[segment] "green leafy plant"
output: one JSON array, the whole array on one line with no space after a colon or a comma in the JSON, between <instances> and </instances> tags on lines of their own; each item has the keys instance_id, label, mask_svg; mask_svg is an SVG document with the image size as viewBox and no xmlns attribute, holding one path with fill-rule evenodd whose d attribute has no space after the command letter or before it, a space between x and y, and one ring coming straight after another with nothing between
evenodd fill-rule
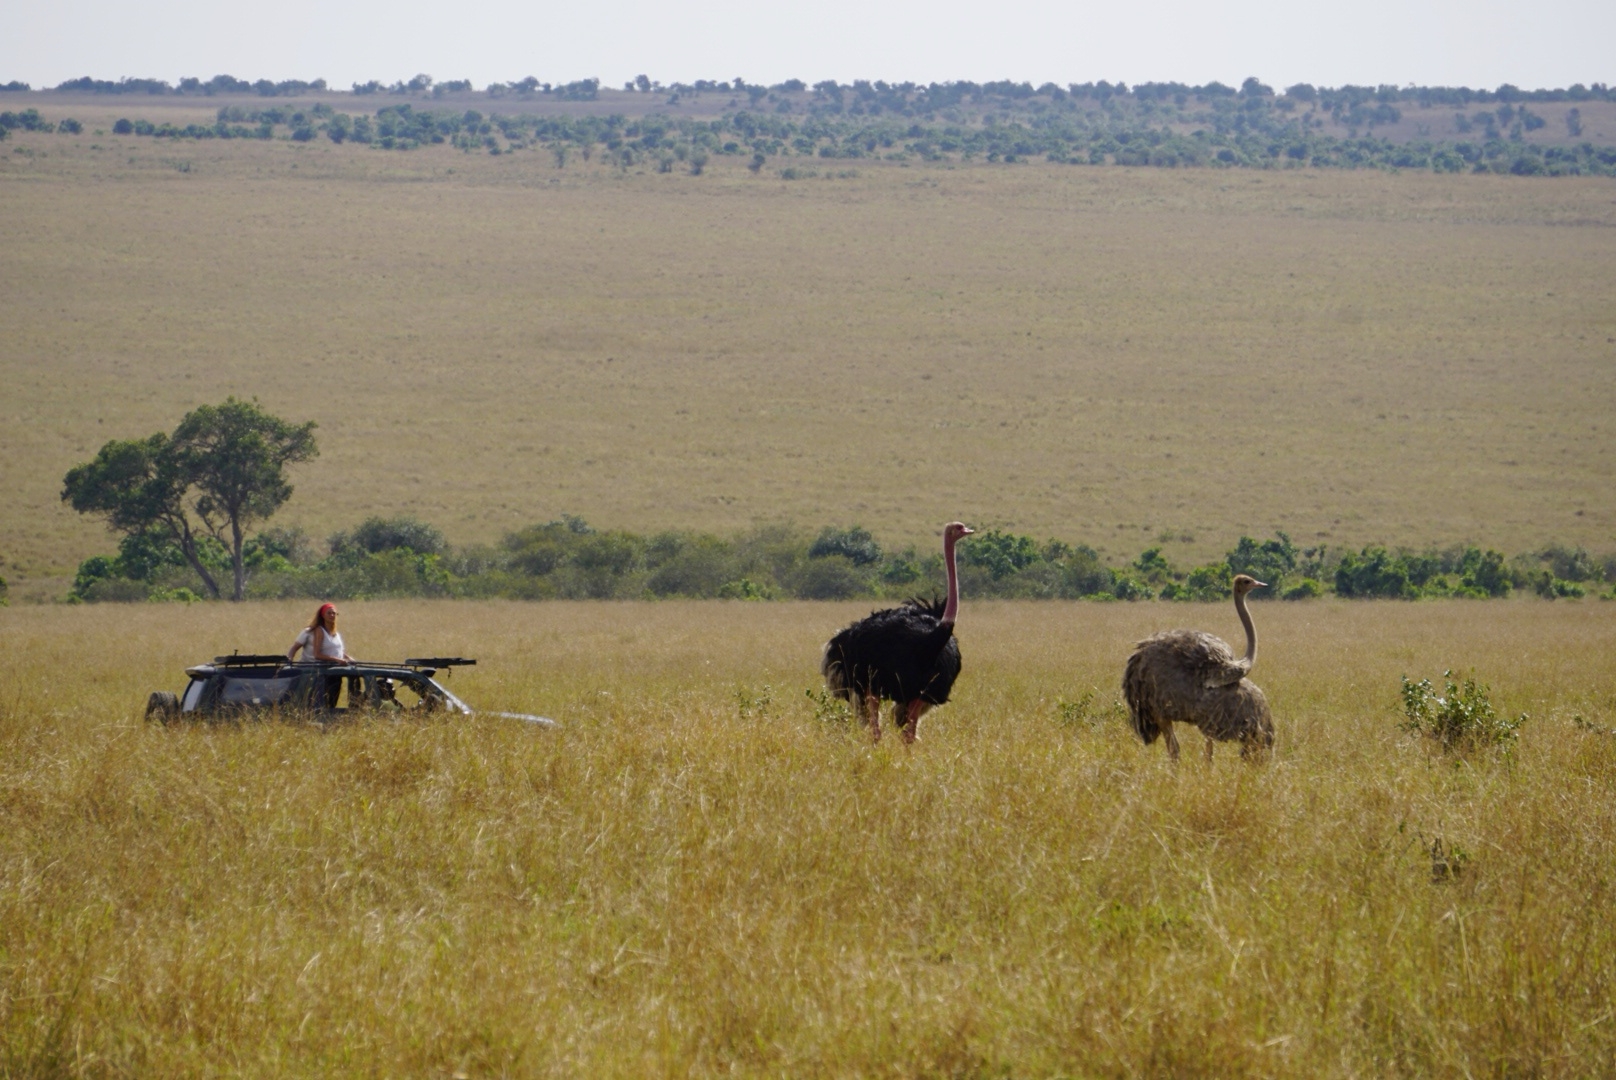
<instances>
[{"instance_id":1,"label":"green leafy plant","mask_svg":"<svg viewBox=\"0 0 1616 1080\"><path fill-rule=\"evenodd\" d=\"M1062 699L1057 702L1057 722L1063 727L1075 727L1081 724L1092 722L1092 705L1096 694L1092 689L1083 692L1074 702Z\"/></svg>"},{"instance_id":2,"label":"green leafy plant","mask_svg":"<svg viewBox=\"0 0 1616 1080\"><path fill-rule=\"evenodd\" d=\"M1285 590L1282 597L1286 600L1304 600L1318 597L1323 594L1323 588L1319 582L1311 578L1303 578L1295 585Z\"/></svg>"},{"instance_id":3,"label":"green leafy plant","mask_svg":"<svg viewBox=\"0 0 1616 1080\"><path fill-rule=\"evenodd\" d=\"M735 694L739 716L744 719L754 716L766 716L773 701L773 688L766 683L761 688L737 687Z\"/></svg>"},{"instance_id":4,"label":"green leafy plant","mask_svg":"<svg viewBox=\"0 0 1616 1080\"><path fill-rule=\"evenodd\" d=\"M1439 695L1427 678L1415 683L1403 676L1401 690L1406 719L1402 726L1406 731L1431 737L1440 741L1445 751L1512 747L1528 717L1524 712L1513 719L1499 716L1490 702L1488 686L1467 678L1461 686L1452 680L1450 671L1445 671L1445 691Z\"/></svg>"},{"instance_id":5,"label":"green leafy plant","mask_svg":"<svg viewBox=\"0 0 1616 1080\"><path fill-rule=\"evenodd\" d=\"M811 688L805 691L805 695L814 706L814 719L820 722L838 724L849 724L853 718L852 711L846 703L823 688Z\"/></svg>"}]
</instances>

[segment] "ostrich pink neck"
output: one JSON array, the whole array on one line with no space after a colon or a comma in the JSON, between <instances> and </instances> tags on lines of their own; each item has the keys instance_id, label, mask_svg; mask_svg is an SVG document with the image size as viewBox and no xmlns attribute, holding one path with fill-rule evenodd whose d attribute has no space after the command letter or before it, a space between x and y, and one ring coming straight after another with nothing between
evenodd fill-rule
<instances>
[{"instance_id":1,"label":"ostrich pink neck","mask_svg":"<svg viewBox=\"0 0 1616 1080\"><path fill-rule=\"evenodd\" d=\"M953 626L956 620L959 598L955 551L956 537L951 532L944 537L944 549L947 578L947 595L945 608L941 621L944 625Z\"/></svg>"},{"instance_id":2,"label":"ostrich pink neck","mask_svg":"<svg viewBox=\"0 0 1616 1080\"><path fill-rule=\"evenodd\" d=\"M1236 592L1235 597L1235 604L1246 634L1247 642L1247 647L1244 659L1244 666L1249 670L1254 663L1257 649L1257 639L1253 622L1246 606L1246 597L1244 592Z\"/></svg>"}]
</instances>

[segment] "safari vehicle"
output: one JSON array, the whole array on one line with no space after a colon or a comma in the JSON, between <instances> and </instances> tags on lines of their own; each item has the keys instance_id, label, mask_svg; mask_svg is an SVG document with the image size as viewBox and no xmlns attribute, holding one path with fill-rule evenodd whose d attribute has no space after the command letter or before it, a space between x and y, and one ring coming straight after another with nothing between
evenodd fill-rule
<instances>
[{"instance_id":1,"label":"safari vehicle","mask_svg":"<svg viewBox=\"0 0 1616 1080\"><path fill-rule=\"evenodd\" d=\"M179 720L246 719L275 712L304 714L325 722L357 714L416 716L435 714L472 716L476 712L433 678L437 671L476 664L475 660L460 658L414 658L398 664L358 662L343 664L292 663L282 655L231 655L185 669L190 681L180 695L158 690L148 697L145 717L167 723ZM527 714L485 713L553 727L554 720Z\"/></svg>"}]
</instances>

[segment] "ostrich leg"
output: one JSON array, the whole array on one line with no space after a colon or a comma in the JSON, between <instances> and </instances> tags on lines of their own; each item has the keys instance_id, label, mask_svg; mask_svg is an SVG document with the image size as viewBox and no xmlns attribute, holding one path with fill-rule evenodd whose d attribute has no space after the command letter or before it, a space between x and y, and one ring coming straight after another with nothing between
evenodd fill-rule
<instances>
[{"instance_id":1,"label":"ostrich leg","mask_svg":"<svg viewBox=\"0 0 1616 1080\"><path fill-rule=\"evenodd\" d=\"M1205 760L1209 763L1213 760L1214 750L1214 741L1211 736L1208 736L1203 733L1205 739L1204 754Z\"/></svg>"},{"instance_id":2,"label":"ostrich leg","mask_svg":"<svg viewBox=\"0 0 1616 1080\"><path fill-rule=\"evenodd\" d=\"M881 739L880 718L880 698L870 695L863 695L860 700L860 709L863 719L870 729L873 743L879 743Z\"/></svg>"},{"instance_id":3,"label":"ostrich leg","mask_svg":"<svg viewBox=\"0 0 1616 1080\"><path fill-rule=\"evenodd\" d=\"M920 718L931 708L930 704L920 699L915 699L904 706L904 718L900 725L900 731L904 738L906 744L913 744L918 738L918 726Z\"/></svg>"},{"instance_id":4,"label":"ostrich leg","mask_svg":"<svg viewBox=\"0 0 1616 1080\"><path fill-rule=\"evenodd\" d=\"M1173 729L1173 723L1165 720L1162 724L1162 729L1165 745L1171 761L1178 762L1180 754L1180 748Z\"/></svg>"}]
</instances>

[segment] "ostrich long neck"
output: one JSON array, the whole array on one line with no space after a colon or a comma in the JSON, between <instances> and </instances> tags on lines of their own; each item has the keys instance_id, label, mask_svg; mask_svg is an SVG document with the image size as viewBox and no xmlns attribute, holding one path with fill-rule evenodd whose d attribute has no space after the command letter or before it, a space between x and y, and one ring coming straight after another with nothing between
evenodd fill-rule
<instances>
[{"instance_id":1,"label":"ostrich long neck","mask_svg":"<svg viewBox=\"0 0 1616 1080\"><path fill-rule=\"evenodd\" d=\"M1248 670L1254 665L1257 648L1257 638L1252 619L1246 607L1246 598L1244 592L1236 592L1235 597L1235 603L1237 611L1245 630L1247 643L1244 664Z\"/></svg>"},{"instance_id":2,"label":"ostrich long neck","mask_svg":"<svg viewBox=\"0 0 1616 1080\"><path fill-rule=\"evenodd\" d=\"M956 538L950 533L944 540L944 550L947 578L947 595L945 608L941 620L942 625L952 627L956 621L959 598L955 550Z\"/></svg>"}]
</instances>

